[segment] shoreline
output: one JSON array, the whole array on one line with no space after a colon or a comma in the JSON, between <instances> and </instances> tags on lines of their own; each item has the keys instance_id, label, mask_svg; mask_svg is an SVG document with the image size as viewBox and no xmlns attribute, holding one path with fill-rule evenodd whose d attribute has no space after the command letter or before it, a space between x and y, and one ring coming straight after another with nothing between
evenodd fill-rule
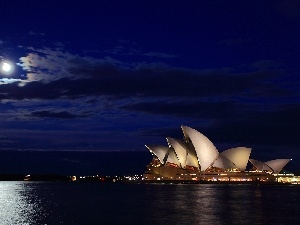
<instances>
[{"instance_id":1,"label":"shoreline","mask_svg":"<svg viewBox=\"0 0 300 225\"><path fill-rule=\"evenodd\" d=\"M35 181L39 181L60 182L58 181L66 182L83 183L87 182L112 183L116 183L139 184L215 184L220 185L224 184L227 185L231 185L235 184L238 185L242 184L253 185L295 185L300 184L300 182L293 182L295 183L287 182L265 181L216 181L194 180L153 180L131 179L133 180L128 179L128 176L103 176L105 175L97 176L99 175L93 176L79 176L76 180L71 179L75 176L71 176L52 174L34 174L30 175L18 174L0 174L0 181L24 181L28 182Z\"/></svg>"},{"instance_id":2,"label":"shoreline","mask_svg":"<svg viewBox=\"0 0 300 225\"><path fill-rule=\"evenodd\" d=\"M149 184L215 184L220 185L224 184L229 185L235 184L240 185L240 184L257 185L296 185L291 183L273 182L253 181L203 181L183 180L140 180L136 180L134 181L124 181L122 182L130 183Z\"/></svg>"}]
</instances>

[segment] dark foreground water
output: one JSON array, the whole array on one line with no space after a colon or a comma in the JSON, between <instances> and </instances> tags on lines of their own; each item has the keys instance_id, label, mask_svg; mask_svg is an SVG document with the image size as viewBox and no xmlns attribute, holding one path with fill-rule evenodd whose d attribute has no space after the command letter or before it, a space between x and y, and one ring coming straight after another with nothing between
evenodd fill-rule
<instances>
[{"instance_id":1,"label":"dark foreground water","mask_svg":"<svg viewBox=\"0 0 300 225\"><path fill-rule=\"evenodd\" d=\"M107 183L49 182L0 182L0 225L10 224L15 225L19 224L38 225L45 224L49 225L66 224L126 224L131 225L136 224L140 225L147 224L176 224L231 225L235 224L256 225L270 224L275 225L288 224L292 225L300 224L300 185L282 186L272 185L268 186L256 185L224 185L202 184L191 185L177 184L141 184Z\"/></svg>"}]
</instances>

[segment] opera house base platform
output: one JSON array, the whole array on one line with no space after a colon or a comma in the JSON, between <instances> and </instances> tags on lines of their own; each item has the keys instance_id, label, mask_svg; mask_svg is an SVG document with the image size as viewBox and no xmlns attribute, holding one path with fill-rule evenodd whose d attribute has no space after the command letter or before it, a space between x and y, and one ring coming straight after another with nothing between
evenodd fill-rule
<instances>
[{"instance_id":1,"label":"opera house base platform","mask_svg":"<svg viewBox=\"0 0 300 225\"><path fill-rule=\"evenodd\" d=\"M228 172L220 171L210 171L212 172L205 171L205 172L189 170L179 168L175 168L172 166L165 166L161 167L155 167L149 170L149 168L143 175L143 181L146 183L178 183L197 184L201 183L230 184L246 183L257 184L300 184L300 176L294 176L294 174L272 174L262 171L226 171Z\"/></svg>"}]
</instances>

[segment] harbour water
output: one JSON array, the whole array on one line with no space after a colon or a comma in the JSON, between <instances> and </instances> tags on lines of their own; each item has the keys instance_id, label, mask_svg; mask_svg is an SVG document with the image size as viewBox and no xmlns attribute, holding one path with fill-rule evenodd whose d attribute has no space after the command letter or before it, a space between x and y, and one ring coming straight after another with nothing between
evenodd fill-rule
<instances>
[{"instance_id":1,"label":"harbour water","mask_svg":"<svg viewBox=\"0 0 300 225\"><path fill-rule=\"evenodd\" d=\"M77 182L7 182L1 181L0 186L0 225L16 225L20 224L37 225L45 224L50 225L65 224L69 225L104 224L124 224L128 225L153 224L183 224L226 225L242 224L263 225L267 224L286 225L300 224L300 185L262 185L240 184L134 184L123 183Z\"/></svg>"}]
</instances>

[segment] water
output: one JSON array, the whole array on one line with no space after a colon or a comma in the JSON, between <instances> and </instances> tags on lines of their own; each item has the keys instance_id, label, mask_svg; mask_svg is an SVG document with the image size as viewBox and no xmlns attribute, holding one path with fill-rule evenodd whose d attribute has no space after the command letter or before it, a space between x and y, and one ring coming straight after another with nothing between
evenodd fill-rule
<instances>
[{"instance_id":1,"label":"water","mask_svg":"<svg viewBox=\"0 0 300 225\"><path fill-rule=\"evenodd\" d=\"M19 224L38 225L45 224L49 225L66 224L86 225L91 224L126 224L130 225L157 224L190 224L219 225L250 224L257 225L274 224L278 225L289 224L299 224L300 204L300 186L294 185L230 185L198 184L194 185L174 184L136 184L114 183L89 183L67 182L0 182L0 225L8 224L15 225Z\"/></svg>"}]
</instances>

